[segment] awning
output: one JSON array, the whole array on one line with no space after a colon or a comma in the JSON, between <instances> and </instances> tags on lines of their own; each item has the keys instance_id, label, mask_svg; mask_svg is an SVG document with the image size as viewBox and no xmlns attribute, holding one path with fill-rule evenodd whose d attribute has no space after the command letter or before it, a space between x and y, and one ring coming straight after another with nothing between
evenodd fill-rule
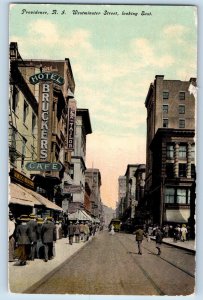
<instances>
[{"instance_id":1,"label":"awning","mask_svg":"<svg viewBox=\"0 0 203 300\"><path fill-rule=\"evenodd\" d=\"M20 185L12 183L10 183L9 186L10 197L9 198L9 203L17 204L22 205L33 206L31 207L38 206L44 206L49 209L51 209L57 211L63 211L63 209L54 203L49 200L38 193L32 190L26 188Z\"/></svg>"},{"instance_id":2,"label":"awning","mask_svg":"<svg viewBox=\"0 0 203 300\"><path fill-rule=\"evenodd\" d=\"M27 191L32 196L37 200L40 205L44 205L46 208L58 211L63 211L63 209L54 203L49 200L38 193L34 191L28 189L24 187L22 188Z\"/></svg>"},{"instance_id":3,"label":"awning","mask_svg":"<svg viewBox=\"0 0 203 300\"><path fill-rule=\"evenodd\" d=\"M183 223L187 223L188 221L189 216L190 218L190 210L189 208L187 209L166 209L166 216L164 221L168 222Z\"/></svg>"},{"instance_id":4,"label":"awning","mask_svg":"<svg viewBox=\"0 0 203 300\"><path fill-rule=\"evenodd\" d=\"M73 220L86 221L92 221L92 218L83 210L77 210L75 213L69 214L68 215L69 220Z\"/></svg>"},{"instance_id":5,"label":"awning","mask_svg":"<svg viewBox=\"0 0 203 300\"><path fill-rule=\"evenodd\" d=\"M34 205L39 205L41 204L34 196L30 195L30 193L25 190L29 190L17 184L11 183L9 185L9 203L21 205L30 206L34 207Z\"/></svg>"}]
</instances>

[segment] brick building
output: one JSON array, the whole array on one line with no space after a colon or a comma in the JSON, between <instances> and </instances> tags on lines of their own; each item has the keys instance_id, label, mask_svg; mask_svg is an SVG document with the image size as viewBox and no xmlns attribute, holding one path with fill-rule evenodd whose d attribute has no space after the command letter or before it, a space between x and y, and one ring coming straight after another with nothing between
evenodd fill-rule
<instances>
[{"instance_id":1,"label":"brick building","mask_svg":"<svg viewBox=\"0 0 203 300\"><path fill-rule=\"evenodd\" d=\"M189 81L171 80L165 80L163 75L157 75L153 83L150 85L145 104L147 111L147 130L146 153L146 171L145 194L146 207L150 212L150 217L147 222L157 223L161 225L164 223L183 223L194 222L195 181L195 143L194 139L195 135L195 99L194 95L190 93L190 86L196 86L196 81L193 77Z\"/></svg>"}]
</instances>

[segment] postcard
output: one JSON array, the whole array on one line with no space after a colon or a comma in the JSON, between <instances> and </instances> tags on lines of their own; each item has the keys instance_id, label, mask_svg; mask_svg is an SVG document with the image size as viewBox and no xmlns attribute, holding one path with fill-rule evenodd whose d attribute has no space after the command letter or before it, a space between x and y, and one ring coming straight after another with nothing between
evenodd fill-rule
<instances>
[{"instance_id":1,"label":"postcard","mask_svg":"<svg viewBox=\"0 0 203 300\"><path fill-rule=\"evenodd\" d=\"M89 295L130 296L185 296L195 294L196 186L196 118L197 88L197 7L192 5L81 4L11 3L9 7L9 95L8 99L9 123L8 129L9 151L9 178L8 219L9 237L8 288L10 293L21 294Z\"/></svg>"}]
</instances>

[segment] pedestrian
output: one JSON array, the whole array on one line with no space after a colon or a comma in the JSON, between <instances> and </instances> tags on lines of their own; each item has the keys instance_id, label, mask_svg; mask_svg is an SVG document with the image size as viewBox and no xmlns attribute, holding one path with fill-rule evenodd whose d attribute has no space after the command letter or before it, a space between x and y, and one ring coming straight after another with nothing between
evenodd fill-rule
<instances>
[{"instance_id":1,"label":"pedestrian","mask_svg":"<svg viewBox=\"0 0 203 300\"><path fill-rule=\"evenodd\" d=\"M89 240L89 236L90 230L89 232L88 220L84 225L84 242L88 241Z\"/></svg>"},{"instance_id":2,"label":"pedestrian","mask_svg":"<svg viewBox=\"0 0 203 300\"><path fill-rule=\"evenodd\" d=\"M84 223L85 222L81 221L80 226L80 237L82 241L84 238Z\"/></svg>"},{"instance_id":3,"label":"pedestrian","mask_svg":"<svg viewBox=\"0 0 203 300\"><path fill-rule=\"evenodd\" d=\"M20 224L18 226L17 224L16 232L16 236L18 251L18 256L20 264L20 266L25 266L28 258L28 247L30 246L31 242L30 230L28 224L27 226L27 221L28 223L29 219L27 215L22 215L18 220Z\"/></svg>"},{"instance_id":4,"label":"pedestrian","mask_svg":"<svg viewBox=\"0 0 203 300\"><path fill-rule=\"evenodd\" d=\"M73 240L75 227L72 222L71 220L68 226L68 232L67 230L69 239L69 244L72 245L73 244Z\"/></svg>"},{"instance_id":5,"label":"pedestrian","mask_svg":"<svg viewBox=\"0 0 203 300\"><path fill-rule=\"evenodd\" d=\"M38 232L38 226L36 220L36 216L33 214L31 214L29 215L30 221L28 221L27 225L28 225L30 230L31 240L30 253L29 257L33 262L34 260L36 255L37 249Z\"/></svg>"},{"instance_id":6,"label":"pedestrian","mask_svg":"<svg viewBox=\"0 0 203 300\"><path fill-rule=\"evenodd\" d=\"M113 223L111 226L110 234L113 235L115 234L114 227Z\"/></svg>"},{"instance_id":7,"label":"pedestrian","mask_svg":"<svg viewBox=\"0 0 203 300\"><path fill-rule=\"evenodd\" d=\"M42 225L44 222L43 218L37 218L37 226L38 226L37 230L38 234L37 245L37 257L38 259L42 259L43 258L44 260L44 244L42 243L41 234Z\"/></svg>"},{"instance_id":8,"label":"pedestrian","mask_svg":"<svg viewBox=\"0 0 203 300\"><path fill-rule=\"evenodd\" d=\"M189 225L187 225L186 229L187 227L186 240L189 241L190 239L190 234L191 230Z\"/></svg>"},{"instance_id":9,"label":"pedestrian","mask_svg":"<svg viewBox=\"0 0 203 300\"><path fill-rule=\"evenodd\" d=\"M174 242L176 243L180 238L180 227L178 224L174 229Z\"/></svg>"},{"instance_id":10,"label":"pedestrian","mask_svg":"<svg viewBox=\"0 0 203 300\"><path fill-rule=\"evenodd\" d=\"M78 243L80 242L80 225L78 221L77 221L75 225L75 233L74 231L75 237L75 242Z\"/></svg>"},{"instance_id":11,"label":"pedestrian","mask_svg":"<svg viewBox=\"0 0 203 300\"><path fill-rule=\"evenodd\" d=\"M56 228L54 223L52 217L47 217L47 218L42 226L41 231L41 235L42 241L44 245L45 259L43 260L46 262L49 260L54 258L54 248L53 250L54 245L53 244L56 240Z\"/></svg>"},{"instance_id":12,"label":"pedestrian","mask_svg":"<svg viewBox=\"0 0 203 300\"><path fill-rule=\"evenodd\" d=\"M156 240L156 247L158 250L157 256L158 255L162 254L161 253L161 246L163 237L163 233L159 227L158 227L156 231L156 236L155 234Z\"/></svg>"},{"instance_id":13,"label":"pedestrian","mask_svg":"<svg viewBox=\"0 0 203 300\"><path fill-rule=\"evenodd\" d=\"M137 246L138 244L138 254L141 255L142 255L142 243L144 235L144 230L141 228L143 228L140 224L137 228L137 230L135 231Z\"/></svg>"},{"instance_id":14,"label":"pedestrian","mask_svg":"<svg viewBox=\"0 0 203 300\"><path fill-rule=\"evenodd\" d=\"M181 231L181 240L182 242L186 241L186 239L187 229L185 224L182 224Z\"/></svg>"},{"instance_id":15,"label":"pedestrian","mask_svg":"<svg viewBox=\"0 0 203 300\"><path fill-rule=\"evenodd\" d=\"M60 227L59 221L57 221L55 222L56 230L56 239L58 240L59 239L59 235Z\"/></svg>"},{"instance_id":16,"label":"pedestrian","mask_svg":"<svg viewBox=\"0 0 203 300\"><path fill-rule=\"evenodd\" d=\"M15 231L16 223L15 225L15 220L13 215L10 211L9 213L8 228L9 247L9 262L13 262L14 260L15 241L14 235Z\"/></svg>"}]
</instances>

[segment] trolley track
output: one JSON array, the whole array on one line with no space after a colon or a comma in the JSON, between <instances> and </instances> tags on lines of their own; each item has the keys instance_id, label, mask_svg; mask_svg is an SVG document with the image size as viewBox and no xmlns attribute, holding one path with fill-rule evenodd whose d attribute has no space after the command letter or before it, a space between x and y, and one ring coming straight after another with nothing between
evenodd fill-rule
<instances>
[{"instance_id":1,"label":"trolley track","mask_svg":"<svg viewBox=\"0 0 203 300\"><path fill-rule=\"evenodd\" d=\"M161 256L156 256L160 259L175 267L176 268L185 273L193 278L195 278L195 275L188 271L182 268L173 262ZM150 249L145 246L142 246L142 248L148 251L152 254L156 255L156 253ZM133 240L128 237L128 238L131 242Z\"/></svg>"}]
</instances>

